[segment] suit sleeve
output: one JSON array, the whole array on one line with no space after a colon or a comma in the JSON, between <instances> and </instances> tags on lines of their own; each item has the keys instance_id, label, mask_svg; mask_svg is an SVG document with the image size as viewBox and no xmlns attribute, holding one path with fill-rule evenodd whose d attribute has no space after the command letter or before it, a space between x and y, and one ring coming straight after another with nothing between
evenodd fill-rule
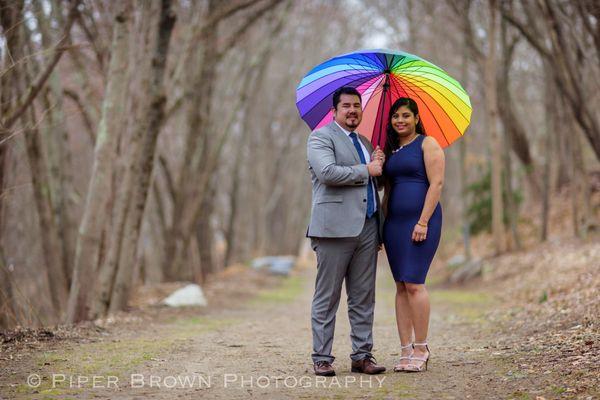
<instances>
[{"instance_id":1,"label":"suit sleeve","mask_svg":"<svg viewBox=\"0 0 600 400\"><path fill-rule=\"evenodd\" d=\"M385 185L387 180L384 174L379 176L375 177L375 179L377 183L377 190L380 191L384 188Z\"/></svg>"},{"instance_id":2,"label":"suit sleeve","mask_svg":"<svg viewBox=\"0 0 600 400\"><path fill-rule=\"evenodd\" d=\"M309 137L307 147L307 154L309 166L314 172L317 178L321 183L331 186L363 186L367 184L369 175L366 164L361 164L350 166L341 166L336 164L334 149L331 139L319 131L314 131Z\"/></svg>"}]
</instances>

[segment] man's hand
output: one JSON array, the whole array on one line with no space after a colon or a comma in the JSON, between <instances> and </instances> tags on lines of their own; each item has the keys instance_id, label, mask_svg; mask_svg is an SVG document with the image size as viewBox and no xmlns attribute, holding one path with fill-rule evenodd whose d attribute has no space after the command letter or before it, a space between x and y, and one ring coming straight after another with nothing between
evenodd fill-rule
<instances>
[{"instance_id":1,"label":"man's hand","mask_svg":"<svg viewBox=\"0 0 600 400\"><path fill-rule=\"evenodd\" d=\"M371 157L372 160L377 160L381 161L382 165L385 161L385 155L384 153L378 145L372 154Z\"/></svg>"},{"instance_id":2,"label":"man's hand","mask_svg":"<svg viewBox=\"0 0 600 400\"><path fill-rule=\"evenodd\" d=\"M381 160L376 159L367 164L368 172L370 176L381 176L382 174L382 168L383 164Z\"/></svg>"}]
</instances>

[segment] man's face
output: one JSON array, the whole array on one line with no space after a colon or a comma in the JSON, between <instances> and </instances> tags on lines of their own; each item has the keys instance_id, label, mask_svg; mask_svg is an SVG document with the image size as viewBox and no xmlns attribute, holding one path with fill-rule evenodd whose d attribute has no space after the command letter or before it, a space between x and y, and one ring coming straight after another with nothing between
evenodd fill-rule
<instances>
[{"instance_id":1,"label":"man's face","mask_svg":"<svg viewBox=\"0 0 600 400\"><path fill-rule=\"evenodd\" d=\"M357 95L347 94L342 94L336 108L333 109L334 119L340 126L349 131L354 131L360 123L362 119L362 106L359 98Z\"/></svg>"}]
</instances>

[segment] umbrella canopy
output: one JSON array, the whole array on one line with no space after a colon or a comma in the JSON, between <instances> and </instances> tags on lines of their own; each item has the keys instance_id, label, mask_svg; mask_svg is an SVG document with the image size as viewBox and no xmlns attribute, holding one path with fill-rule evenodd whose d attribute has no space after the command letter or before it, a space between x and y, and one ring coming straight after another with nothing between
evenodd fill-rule
<instances>
[{"instance_id":1,"label":"umbrella canopy","mask_svg":"<svg viewBox=\"0 0 600 400\"><path fill-rule=\"evenodd\" d=\"M343 86L355 87L362 96L363 119L358 129L360 133L369 138L374 145L385 146L387 120L391 104L400 97L410 97L418 104L420 116L427 135L435 137L442 147L447 147L464 133L469 124L472 110L468 95L458 82L437 66L415 55L388 50L363 50L335 57L313 68L302 80L297 88L297 107L302 118L312 130L325 125L333 120L332 107L332 98L334 91Z\"/></svg>"}]
</instances>

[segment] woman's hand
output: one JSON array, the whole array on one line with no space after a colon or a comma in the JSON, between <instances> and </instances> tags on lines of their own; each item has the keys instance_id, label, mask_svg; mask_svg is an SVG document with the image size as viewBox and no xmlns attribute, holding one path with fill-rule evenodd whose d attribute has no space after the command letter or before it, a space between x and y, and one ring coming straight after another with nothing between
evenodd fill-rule
<instances>
[{"instance_id":1,"label":"woman's hand","mask_svg":"<svg viewBox=\"0 0 600 400\"><path fill-rule=\"evenodd\" d=\"M419 224L416 224L413 230L412 236L412 240L418 242L424 241L426 239L427 233L428 228L423 226Z\"/></svg>"}]
</instances>

